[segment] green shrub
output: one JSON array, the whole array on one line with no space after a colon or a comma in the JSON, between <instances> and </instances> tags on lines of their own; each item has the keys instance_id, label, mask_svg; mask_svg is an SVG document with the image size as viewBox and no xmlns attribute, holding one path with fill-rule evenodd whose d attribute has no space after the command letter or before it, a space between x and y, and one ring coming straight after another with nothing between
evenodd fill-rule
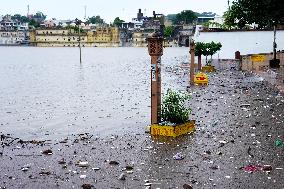
<instances>
[{"instance_id":1,"label":"green shrub","mask_svg":"<svg viewBox=\"0 0 284 189\"><path fill-rule=\"evenodd\" d=\"M163 101L161 107L161 124L164 125L173 125L182 124L188 121L191 110L190 108L185 107L185 102L191 98L188 94L171 90L169 89L166 94L163 98Z\"/></svg>"}]
</instances>

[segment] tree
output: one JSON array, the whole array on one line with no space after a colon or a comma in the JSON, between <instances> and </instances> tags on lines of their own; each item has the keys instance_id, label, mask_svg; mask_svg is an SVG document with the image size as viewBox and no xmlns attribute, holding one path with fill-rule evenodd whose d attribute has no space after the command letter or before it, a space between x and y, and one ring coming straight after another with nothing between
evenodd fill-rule
<instances>
[{"instance_id":1,"label":"tree","mask_svg":"<svg viewBox=\"0 0 284 189\"><path fill-rule=\"evenodd\" d=\"M119 26L117 25L120 24L124 22L124 20L122 20L118 17L116 17L113 22L114 27L115 26Z\"/></svg>"},{"instance_id":2,"label":"tree","mask_svg":"<svg viewBox=\"0 0 284 189\"><path fill-rule=\"evenodd\" d=\"M198 42L196 44L195 51L195 55L198 56L198 69L201 69L201 55L207 56L206 57L206 64L208 64L208 63L207 59L210 54L211 58L211 62L212 60L212 56L221 49L222 46L220 42L216 43L212 41L213 42L208 43Z\"/></svg>"},{"instance_id":3,"label":"tree","mask_svg":"<svg viewBox=\"0 0 284 189\"><path fill-rule=\"evenodd\" d=\"M169 14L166 16L168 20L170 20L173 24L177 24L177 22L176 15L178 14Z\"/></svg>"},{"instance_id":4,"label":"tree","mask_svg":"<svg viewBox=\"0 0 284 189\"><path fill-rule=\"evenodd\" d=\"M235 0L230 8L225 14L225 21L227 25L236 25L239 29L243 28L246 24L251 24L255 23L258 24L258 28L262 29L265 28L270 28L276 24L283 22L284 18L284 5L282 1L278 0Z\"/></svg>"},{"instance_id":5,"label":"tree","mask_svg":"<svg viewBox=\"0 0 284 189\"><path fill-rule=\"evenodd\" d=\"M32 20L33 18L36 22L40 23L42 22L46 19L46 15L45 15L41 12L37 12L36 14L32 16Z\"/></svg>"},{"instance_id":6,"label":"tree","mask_svg":"<svg viewBox=\"0 0 284 189\"><path fill-rule=\"evenodd\" d=\"M204 53L205 47L205 43L201 42L197 42L195 48L195 56L198 56L198 70L201 70L201 57Z\"/></svg>"},{"instance_id":7,"label":"tree","mask_svg":"<svg viewBox=\"0 0 284 189\"><path fill-rule=\"evenodd\" d=\"M11 20L16 20L22 23L26 23L30 21L26 16L23 16L19 14L16 14L11 17L13 19Z\"/></svg>"},{"instance_id":8,"label":"tree","mask_svg":"<svg viewBox=\"0 0 284 189\"><path fill-rule=\"evenodd\" d=\"M218 43L216 43L212 41L213 42L209 43L208 47L209 47L208 55L212 56L211 57L211 63L212 61L212 57L217 51L218 53L219 49L220 51L222 46L220 42Z\"/></svg>"},{"instance_id":9,"label":"tree","mask_svg":"<svg viewBox=\"0 0 284 189\"><path fill-rule=\"evenodd\" d=\"M173 27L171 26L167 26L166 28L165 26L164 35L166 38L170 38L173 32Z\"/></svg>"},{"instance_id":10,"label":"tree","mask_svg":"<svg viewBox=\"0 0 284 189\"><path fill-rule=\"evenodd\" d=\"M29 26L32 26L36 28L40 27L40 24L38 22L33 19L32 18L29 22Z\"/></svg>"},{"instance_id":11,"label":"tree","mask_svg":"<svg viewBox=\"0 0 284 189\"><path fill-rule=\"evenodd\" d=\"M230 8L227 12L225 21L227 25L237 25L238 28L243 28L247 24L254 24L252 23L258 24L258 28L262 29L265 28L274 28L273 54L274 63L278 64L274 66L280 67L279 66L279 62L276 63L276 48L277 46L275 41L276 39L276 26L281 23L284 23L284 5L283 1L277 0L235 0Z\"/></svg>"},{"instance_id":12,"label":"tree","mask_svg":"<svg viewBox=\"0 0 284 189\"><path fill-rule=\"evenodd\" d=\"M189 24L193 22L193 21L197 19L197 17L196 13L191 10L186 10L182 11L183 12L177 14L176 16L176 20L178 24Z\"/></svg>"},{"instance_id":13,"label":"tree","mask_svg":"<svg viewBox=\"0 0 284 189\"><path fill-rule=\"evenodd\" d=\"M97 16L92 16L90 19L89 17L87 21L88 23L97 24L103 24L104 22L104 21L98 14Z\"/></svg>"}]
</instances>

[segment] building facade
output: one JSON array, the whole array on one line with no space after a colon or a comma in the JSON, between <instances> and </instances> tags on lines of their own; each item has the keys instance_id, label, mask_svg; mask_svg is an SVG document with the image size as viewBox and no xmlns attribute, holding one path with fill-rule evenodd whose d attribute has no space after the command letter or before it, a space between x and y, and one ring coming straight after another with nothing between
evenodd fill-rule
<instances>
[{"instance_id":1,"label":"building facade","mask_svg":"<svg viewBox=\"0 0 284 189\"><path fill-rule=\"evenodd\" d=\"M50 29L44 28L46 29L37 29L30 32L30 38L32 46L45 47L75 47L79 46L79 33L73 29ZM119 32L118 28L113 28L109 27L107 28L98 28L94 31L85 31L80 33L80 42L83 47L92 47L101 46L105 47L110 46L119 46L120 44L119 36Z\"/></svg>"},{"instance_id":2,"label":"building facade","mask_svg":"<svg viewBox=\"0 0 284 189\"><path fill-rule=\"evenodd\" d=\"M0 45L21 45L23 41L25 41L27 37L27 35L28 35L26 31L2 31L4 30L0 31Z\"/></svg>"}]
</instances>

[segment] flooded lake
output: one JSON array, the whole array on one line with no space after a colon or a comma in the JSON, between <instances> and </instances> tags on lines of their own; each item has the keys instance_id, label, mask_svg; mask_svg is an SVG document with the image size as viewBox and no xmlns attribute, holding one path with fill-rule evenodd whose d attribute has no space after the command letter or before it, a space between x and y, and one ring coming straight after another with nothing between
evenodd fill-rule
<instances>
[{"instance_id":1,"label":"flooded lake","mask_svg":"<svg viewBox=\"0 0 284 189\"><path fill-rule=\"evenodd\" d=\"M68 136L75 134L88 132L98 135L112 134L126 132L144 132L144 128L150 124L150 58L146 48L83 48L83 64L79 64L79 48L49 48L17 47L0 47L0 116L0 132L9 133L22 138L56 138ZM250 53L271 52L273 32L216 32L214 33L201 33L196 41L214 41L223 43L222 50L213 58L233 58L237 49L243 54ZM167 66L173 66L188 61L188 48L166 48L162 57L162 73L163 93L168 88L179 88L184 89L180 83L180 75L165 71ZM277 36L278 49L284 49L284 31L278 31Z\"/></svg>"},{"instance_id":2,"label":"flooded lake","mask_svg":"<svg viewBox=\"0 0 284 189\"><path fill-rule=\"evenodd\" d=\"M79 64L79 48L54 48L12 47L0 47L0 54L1 59L0 64L0 131L6 134L10 133L18 137L34 139L35 138L55 138L88 132L98 135L127 131L134 132L144 132L144 127L150 124L150 58L146 48L83 48L83 64ZM188 60L188 48L166 48L161 62L167 66L181 63ZM174 88L178 87L176 84L177 76L163 71L162 77L164 90L169 87Z\"/></svg>"}]
</instances>

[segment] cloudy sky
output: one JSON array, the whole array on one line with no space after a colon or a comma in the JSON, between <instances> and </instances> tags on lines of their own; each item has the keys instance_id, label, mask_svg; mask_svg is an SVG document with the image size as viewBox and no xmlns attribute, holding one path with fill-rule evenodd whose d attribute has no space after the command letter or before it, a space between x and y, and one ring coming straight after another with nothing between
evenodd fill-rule
<instances>
[{"instance_id":1,"label":"cloudy sky","mask_svg":"<svg viewBox=\"0 0 284 189\"><path fill-rule=\"evenodd\" d=\"M0 10L0 15L19 13L25 15L27 14L27 5L30 5L30 13L34 13L38 11L41 11L49 17L47 18L68 19L78 18L83 19L85 12L85 6L87 6L87 16L100 15L107 23L112 22L114 18L118 16L125 21L129 21L136 16L138 9L141 8L143 13L146 13L146 16L151 16L154 9L157 13L161 13L166 15L172 13L177 13L183 10L192 10L196 12L214 12L220 15L227 9L227 4L228 0L139 0L91 0L2 0Z\"/></svg>"}]
</instances>

